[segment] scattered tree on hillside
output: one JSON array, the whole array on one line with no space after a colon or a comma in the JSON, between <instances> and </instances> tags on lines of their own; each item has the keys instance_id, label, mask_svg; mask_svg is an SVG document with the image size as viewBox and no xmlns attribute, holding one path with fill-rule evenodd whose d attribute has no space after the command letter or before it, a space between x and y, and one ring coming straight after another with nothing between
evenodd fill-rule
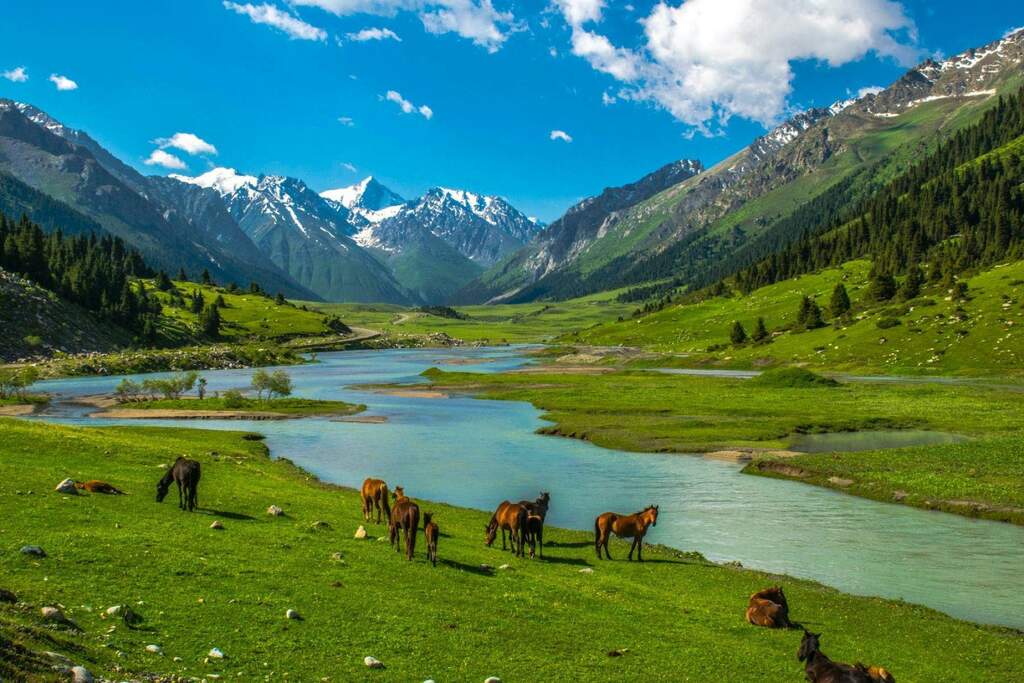
<instances>
[{"instance_id":1,"label":"scattered tree on hillside","mask_svg":"<svg viewBox=\"0 0 1024 683\"><path fill-rule=\"evenodd\" d=\"M204 269L201 275L201 280L203 285L209 286L214 284L212 277L208 269Z\"/></svg>"},{"instance_id":2,"label":"scattered tree on hillside","mask_svg":"<svg viewBox=\"0 0 1024 683\"><path fill-rule=\"evenodd\" d=\"M921 288L924 283L924 275L921 269L917 264L913 264L909 268L906 276L900 286L898 292L899 298L905 301L911 300L919 296Z\"/></svg>"},{"instance_id":3,"label":"scattered tree on hillside","mask_svg":"<svg viewBox=\"0 0 1024 683\"><path fill-rule=\"evenodd\" d=\"M824 323L821 310L818 304L808 296L804 296L801 301L797 316L796 325L796 329L810 330L822 327Z\"/></svg>"},{"instance_id":4,"label":"scattered tree on hillside","mask_svg":"<svg viewBox=\"0 0 1024 683\"><path fill-rule=\"evenodd\" d=\"M199 315L202 311L205 304L205 300L202 293L198 290L193 290L189 304L189 310L193 313Z\"/></svg>"},{"instance_id":5,"label":"scattered tree on hillside","mask_svg":"<svg viewBox=\"0 0 1024 683\"><path fill-rule=\"evenodd\" d=\"M879 302L889 301L896 295L897 289L895 278L891 274L878 271L872 273L867 290L867 295L872 301Z\"/></svg>"},{"instance_id":6,"label":"scattered tree on hillside","mask_svg":"<svg viewBox=\"0 0 1024 683\"><path fill-rule=\"evenodd\" d=\"M280 292L278 292L275 298L275 303L280 306L287 303L285 296Z\"/></svg>"},{"instance_id":7,"label":"scattered tree on hillside","mask_svg":"<svg viewBox=\"0 0 1024 683\"><path fill-rule=\"evenodd\" d=\"M841 281L834 287L830 301L829 308L831 316L838 318L845 316L851 310L851 303L845 286Z\"/></svg>"},{"instance_id":8,"label":"scattered tree on hillside","mask_svg":"<svg viewBox=\"0 0 1024 683\"><path fill-rule=\"evenodd\" d=\"M220 334L221 319L218 307L214 304L206 307L200 317L200 324L203 334L210 338L218 338Z\"/></svg>"},{"instance_id":9,"label":"scattered tree on hillside","mask_svg":"<svg viewBox=\"0 0 1024 683\"><path fill-rule=\"evenodd\" d=\"M178 281L185 282L189 281L188 276L184 268L180 268L176 278Z\"/></svg>"},{"instance_id":10,"label":"scattered tree on hillside","mask_svg":"<svg viewBox=\"0 0 1024 683\"><path fill-rule=\"evenodd\" d=\"M733 344L737 346L744 344L747 340L748 336L743 326L740 321L734 321L730 331L730 339Z\"/></svg>"},{"instance_id":11,"label":"scattered tree on hillside","mask_svg":"<svg viewBox=\"0 0 1024 683\"><path fill-rule=\"evenodd\" d=\"M754 331L751 336L752 340L756 342L761 342L768 338L769 334L763 317L758 317L756 323Z\"/></svg>"},{"instance_id":12,"label":"scattered tree on hillside","mask_svg":"<svg viewBox=\"0 0 1024 683\"><path fill-rule=\"evenodd\" d=\"M165 271L162 270L158 272L155 285L158 290L164 292L170 291L173 287L173 284Z\"/></svg>"}]
</instances>

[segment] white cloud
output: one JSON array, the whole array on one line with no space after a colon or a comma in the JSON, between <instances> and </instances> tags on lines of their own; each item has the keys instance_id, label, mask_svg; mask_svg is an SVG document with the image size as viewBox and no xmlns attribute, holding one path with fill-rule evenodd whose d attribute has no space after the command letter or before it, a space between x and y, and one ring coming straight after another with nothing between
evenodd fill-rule
<instances>
[{"instance_id":1,"label":"white cloud","mask_svg":"<svg viewBox=\"0 0 1024 683\"><path fill-rule=\"evenodd\" d=\"M490 0L290 0L293 6L314 6L339 16L366 14L381 16L393 16L402 11L415 12L428 32L438 34L455 33L493 52L498 50L507 38L508 31L516 29L514 15L510 12L497 10Z\"/></svg>"},{"instance_id":2,"label":"white cloud","mask_svg":"<svg viewBox=\"0 0 1024 683\"><path fill-rule=\"evenodd\" d=\"M20 66L10 70L2 72L2 77L13 82L26 82L28 79L28 75L24 66Z\"/></svg>"},{"instance_id":3,"label":"white cloud","mask_svg":"<svg viewBox=\"0 0 1024 683\"><path fill-rule=\"evenodd\" d=\"M153 141L157 145L164 149L169 148L175 148L183 151L191 155L203 154L216 155L218 154L216 147L192 133L177 132L171 138L159 138Z\"/></svg>"},{"instance_id":4,"label":"white cloud","mask_svg":"<svg viewBox=\"0 0 1024 683\"><path fill-rule=\"evenodd\" d=\"M885 89L880 86L867 86L859 89L856 95L858 99L863 97L869 94L876 94Z\"/></svg>"},{"instance_id":5,"label":"white cloud","mask_svg":"<svg viewBox=\"0 0 1024 683\"><path fill-rule=\"evenodd\" d=\"M355 124L354 119L348 116L342 116L338 118L338 122L347 127L353 127Z\"/></svg>"},{"instance_id":6,"label":"white cloud","mask_svg":"<svg viewBox=\"0 0 1024 683\"><path fill-rule=\"evenodd\" d=\"M49 79L56 87L60 91L69 91L77 89L78 85L76 82L65 76L52 73Z\"/></svg>"},{"instance_id":7,"label":"white cloud","mask_svg":"<svg viewBox=\"0 0 1024 683\"><path fill-rule=\"evenodd\" d=\"M572 143L573 139L569 134L564 131L555 129L551 131L549 135L549 139L553 141L558 140L563 141L567 143Z\"/></svg>"},{"instance_id":8,"label":"white cloud","mask_svg":"<svg viewBox=\"0 0 1024 683\"><path fill-rule=\"evenodd\" d=\"M602 105L608 106L617 102L617 98L606 91L602 93Z\"/></svg>"},{"instance_id":9,"label":"white cloud","mask_svg":"<svg viewBox=\"0 0 1024 683\"><path fill-rule=\"evenodd\" d=\"M410 101L406 99L399 93L393 90L389 90L383 98L388 101L398 104L402 111L407 114L418 113L428 120L432 118L433 114L433 110L429 106L425 105L416 106Z\"/></svg>"},{"instance_id":10,"label":"white cloud","mask_svg":"<svg viewBox=\"0 0 1024 683\"><path fill-rule=\"evenodd\" d=\"M267 25L280 30L285 33L292 39L316 41L326 41L327 34L324 30L303 21L297 17L270 4L255 5L251 4L240 4L225 0L222 6L241 15L248 16L253 23Z\"/></svg>"},{"instance_id":11,"label":"white cloud","mask_svg":"<svg viewBox=\"0 0 1024 683\"><path fill-rule=\"evenodd\" d=\"M721 124L736 115L770 125L787 111L793 78L792 63L804 60L820 61L834 67L854 61L872 53L908 64L918 56L915 26L900 3L893 0L686 0L675 6L660 1L641 22L644 33L642 43L633 48L617 46L587 25L602 21L604 0L555 0L570 28L573 53L587 60L592 67L627 85L618 97L654 102L682 121L708 133L708 125Z\"/></svg>"},{"instance_id":12,"label":"white cloud","mask_svg":"<svg viewBox=\"0 0 1024 683\"><path fill-rule=\"evenodd\" d=\"M182 160L176 156L167 152L162 149L156 149L151 154L144 162L145 165L152 166L160 166L168 169L183 170L187 168L186 164Z\"/></svg>"},{"instance_id":13,"label":"white cloud","mask_svg":"<svg viewBox=\"0 0 1024 683\"><path fill-rule=\"evenodd\" d=\"M349 162L343 162L342 164L343 168L352 173L358 172L356 166Z\"/></svg>"},{"instance_id":14,"label":"white cloud","mask_svg":"<svg viewBox=\"0 0 1024 683\"><path fill-rule=\"evenodd\" d=\"M366 28L354 33L347 33L347 39L358 42L373 41L394 40L401 43L401 39L393 30L386 28Z\"/></svg>"},{"instance_id":15,"label":"white cloud","mask_svg":"<svg viewBox=\"0 0 1024 683\"><path fill-rule=\"evenodd\" d=\"M549 55L553 58L557 58L558 54L558 52L556 48L552 47L550 47L548 53L549 51Z\"/></svg>"}]
</instances>

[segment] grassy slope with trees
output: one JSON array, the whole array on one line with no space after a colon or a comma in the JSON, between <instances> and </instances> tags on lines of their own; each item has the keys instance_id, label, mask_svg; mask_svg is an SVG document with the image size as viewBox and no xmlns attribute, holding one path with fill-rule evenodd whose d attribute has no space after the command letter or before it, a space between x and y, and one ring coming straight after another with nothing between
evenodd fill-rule
<instances>
[{"instance_id":1,"label":"grassy slope with trees","mask_svg":"<svg viewBox=\"0 0 1024 683\"><path fill-rule=\"evenodd\" d=\"M0 555L1 586L18 594L20 604L0 604L0 675L14 680L63 681L40 652L57 651L97 673L120 679L145 673L252 680L270 675L291 680L481 680L493 674L505 680L666 680L793 681L804 675L795 657L800 632L754 628L743 620L748 594L781 579L758 572L708 564L693 556L651 547L646 564L594 561L590 533L549 529L545 561L515 560L507 553L482 547L486 513L421 502L421 509L433 511L442 531L437 568L425 563L421 541L416 562L406 562L384 543L353 539L352 532L362 521L356 492L320 484L285 461L269 461L262 445L231 432L130 428L80 428L7 420L0 425L0 494L7 551ZM824 633L823 649L838 660L885 664L900 681L954 680L967 682L1024 678L1024 642L1018 632L959 622L928 609L894 601L850 596L809 582L783 578L793 617ZM157 505L152 497L160 466L185 453L203 463L199 513L178 512L173 499ZM106 480L128 492L128 496L63 496L51 490L64 477ZM40 606L59 604L82 631L42 624ZM134 628L104 614L107 606L129 604L144 620ZM35 559L16 552L24 544L42 545L49 557ZM373 673L362 664L368 654L383 660L386 670ZM224 659L204 661L213 646L226 653ZM283 518L264 513L272 503L285 509ZM622 559L627 545L616 541L611 552ZM297 609L304 621L286 620L285 610ZM481 570L483 563L496 567L508 562L513 570ZM148 644L160 645L162 655L147 653ZM209 529L213 520L222 520L224 530ZM370 524L371 537L383 528Z\"/></svg>"}]
</instances>

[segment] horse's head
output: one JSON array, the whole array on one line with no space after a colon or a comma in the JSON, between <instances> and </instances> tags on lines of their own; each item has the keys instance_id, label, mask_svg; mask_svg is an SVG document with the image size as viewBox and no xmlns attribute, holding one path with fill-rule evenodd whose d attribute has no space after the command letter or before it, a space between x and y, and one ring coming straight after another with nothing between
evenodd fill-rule
<instances>
[{"instance_id":1,"label":"horse's head","mask_svg":"<svg viewBox=\"0 0 1024 683\"><path fill-rule=\"evenodd\" d=\"M549 505L550 501L550 496L549 492L543 491L537 499L536 498L535 504L546 509Z\"/></svg>"},{"instance_id":2,"label":"horse's head","mask_svg":"<svg viewBox=\"0 0 1024 683\"><path fill-rule=\"evenodd\" d=\"M156 502L160 503L164 500L167 495L169 491L171 481L165 478L157 482Z\"/></svg>"},{"instance_id":3,"label":"horse's head","mask_svg":"<svg viewBox=\"0 0 1024 683\"><path fill-rule=\"evenodd\" d=\"M405 496L404 492L404 488L400 486L396 486L392 494L393 498L397 500Z\"/></svg>"},{"instance_id":4,"label":"horse's head","mask_svg":"<svg viewBox=\"0 0 1024 683\"><path fill-rule=\"evenodd\" d=\"M644 513L644 519L652 526L656 526L657 522L658 514L659 510L659 506L655 505L651 505Z\"/></svg>"},{"instance_id":5,"label":"horse's head","mask_svg":"<svg viewBox=\"0 0 1024 683\"><path fill-rule=\"evenodd\" d=\"M497 534L498 526L497 521L493 520L485 527L485 545L489 547L494 543Z\"/></svg>"},{"instance_id":6,"label":"horse's head","mask_svg":"<svg viewBox=\"0 0 1024 683\"><path fill-rule=\"evenodd\" d=\"M815 634L805 629L804 633L797 655L798 661L806 661L812 658L814 654L820 650L820 640L821 634Z\"/></svg>"}]
</instances>

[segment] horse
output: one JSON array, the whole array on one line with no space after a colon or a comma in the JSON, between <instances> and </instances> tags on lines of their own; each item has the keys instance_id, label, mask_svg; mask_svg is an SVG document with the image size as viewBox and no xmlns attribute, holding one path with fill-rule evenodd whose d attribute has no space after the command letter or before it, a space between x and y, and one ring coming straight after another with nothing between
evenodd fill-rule
<instances>
[{"instance_id":1,"label":"horse","mask_svg":"<svg viewBox=\"0 0 1024 683\"><path fill-rule=\"evenodd\" d=\"M512 503L506 500L499 505L486 527L485 544L489 547L493 544L499 527L502 533L503 550L506 550L505 531L509 530L512 549L516 556L522 557L524 553L524 548L526 532L526 521L528 514L527 508L519 503Z\"/></svg>"},{"instance_id":2,"label":"horse","mask_svg":"<svg viewBox=\"0 0 1024 683\"><path fill-rule=\"evenodd\" d=\"M753 625L771 628L788 628L792 626L788 614L788 604L781 586L775 586L756 592L750 596L747 609L745 615L748 622Z\"/></svg>"},{"instance_id":3,"label":"horse","mask_svg":"<svg viewBox=\"0 0 1024 683\"><path fill-rule=\"evenodd\" d=\"M365 521L369 523L374 509L377 513L377 524L381 523L382 512L386 519L390 519L390 508L388 487L385 481L378 479L368 478L363 482L360 494L362 503L362 509Z\"/></svg>"},{"instance_id":4,"label":"horse","mask_svg":"<svg viewBox=\"0 0 1024 683\"><path fill-rule=\"evenodd\" d=\"M804 633L797 655L799 661L805 662L805 672L807 680L811 683L875 683L879 680L886 680L872 678L867 668L860 664L853 666L831 661L820 649L820 640L821 634L813 634L805 629Z\"/></svg>"},{"instance_id":5,"label":"horse","mask_svg":"<svg viewBox=\"0 0 1024 683\"><path fill-rule=\"evenodd\" d=\"M618 538L634 537L629 553L628 558L631 562L634 549L637 553L637 560L643 562L641 552L643 539L650 526L656 526L659 507L653 504L643 510L631 515L622 515L612 512L607 512L600 515L595 519L595 549L598 559L602 559L601 552L602 547L608 560L612 559L608 550L609 540L613 532Z\"/></svg>"},{"instance_id":6,"label":"horse","mask_svg":"<svg viewBox=\"0 0 1024 683\"><path fill-rule=\"evenodd\" d=\"M535 558L538 542L540 546L540 557L543 558L543 528L550 503L550 494L542 491L540 495L534 502L520 500L519 504L527 509L527 516L525 526L525 542L530 545L530 557Z\"/></svg>"},{"instance_id":7,"label":"horse","mask_svg":"<svg viewBox=\"0 0 1024 683\"><path fill-rule=\"evenodd\" d=\"M889 671L883 667L873 666L866 666L858 662L856 666L861 669L865 670L870 678L875 683L895 683L895 679Z\"/></svg>"},{"instance_id":8,"label":"horse","mask_svg":"<svg viewBox=\"0 0 1024 683\"><path fill-rule=\"evenodd\" d=\"M439 534L439 529L437 524L433 520L433 513L426 511L423 515L423 527L425 538L427 545L427 556L432 565L436 567L437 555L437 546Z\"/></svg>"},{"instance_id":9,"label":"horse","mask_svg":"<svg viewBox=\"0 0 1024 683\"><path fill-rule=\"evenodd\" d=\"M75 487L80 490L85 490L92 493L96 493L114 495L126 495L124 492L110 484L99 480L92 480L84 482L75 482Z\"/></svg>"},{"instance_id":10,"label":"horse","mask_svg":"<svg viewBox=\"0 0 1024 683\"><path fill-rule=\"evenodd\" d=\"M398 542L400 531L405 533L405 552L407 561L413 559L419 524L420 513L418 505L409 498L405 496L402 487L396 487L394 495L395 502L391 510L389 529L390 542L395 548L397 552L401 552L401 548Z\"/></svg>"},{"instance_id":11,"label":"horse","mask_svg":"<svg viewBox=\"0 0 1024 683\"><path fill-rule=\"evenodd\" d=\"M198 507L197 490L201 475L200 463L184 457L178 457L172 466L158 482L157 489L156 502L162 502L166 496L172 482L177 483L179 494L179 508L183 510L192 511Z\"/></svg>"}]
</instances>

